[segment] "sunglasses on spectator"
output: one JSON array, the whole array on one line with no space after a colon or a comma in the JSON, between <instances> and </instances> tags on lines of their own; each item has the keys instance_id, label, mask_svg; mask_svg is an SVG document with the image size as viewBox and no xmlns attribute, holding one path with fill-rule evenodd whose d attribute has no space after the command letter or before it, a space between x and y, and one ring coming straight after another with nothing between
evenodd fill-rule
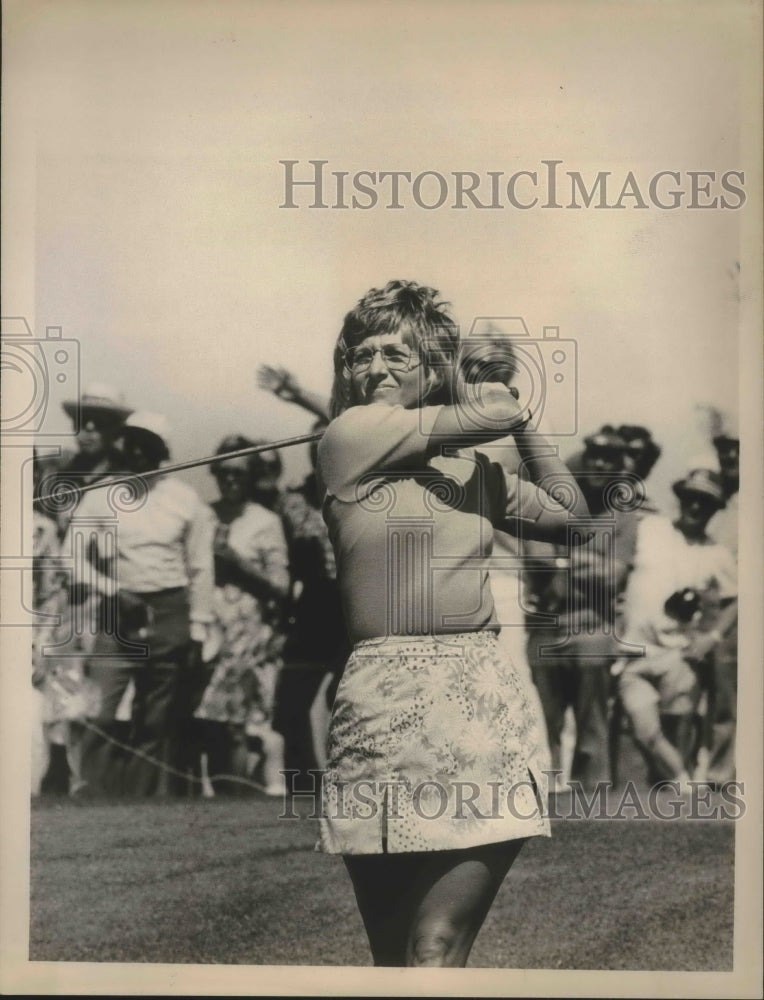
<instances>
[{"instance_id":1,"label":"sunglasses on spectator","mask_svg":"<svg viewBox=\"0 0 764 1000\"><path fill-rule=\"evenodd\" d=\"M118 418L100 411L83 410L81 413L81 426L86 429L91 425L94 430L99 431L116 428L120 422Z\"/></svg>"}]
</instances>

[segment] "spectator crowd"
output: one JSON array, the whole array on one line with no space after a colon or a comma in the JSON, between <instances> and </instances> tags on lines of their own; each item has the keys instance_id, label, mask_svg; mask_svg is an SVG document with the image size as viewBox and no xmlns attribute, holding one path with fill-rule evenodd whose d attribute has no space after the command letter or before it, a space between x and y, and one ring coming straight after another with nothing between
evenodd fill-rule
<instances>
[{"instance_id":1,"label":"spectator crowd","mask_svg":"<svg viewBox=\"0 0 764 1000\"><path fill-rule=\"evenodd\" d=\"M170 430L162 414L132 410L113 387L96 383L65 408L78 422L75 454L52 458L35 452L35 494L34 515L34 607L32 681L37 712L33 733L32 795L53 791L77 798L239 794L253 788L274 796L314 786L311 771L320 771L333 695L349 651L338 592L333 550L323 520L315 471L316 443L310 446L311 471L299 486L283 487L280 452L240 432L222 439L210 468L218 498L208 505L177 474L160 472L170 459ZM647 427L606 425L590 433L568 463L587 500L590 516L570 526L586 535L585 544L552 546L497 533L490 570L503 641L541 708L554 770L589 789L618 778L619 747L629 732L643 753L651 780L724 782L734 778L737 683L737 514L739 435L733 426L720 426L711 443L715 454L675 471L675 509L659 510L650 497L649 479L662 450ZM260 387L312 414L316 432L328 423L328 406L282 368L262 367ZM509 440L485 449L508 470L524 473ZM503 606L516 608L518 593L525 616L520 621L502 617ZM511 355L493 369L512 379ZM128 486L115 481L128 472L141 477ZM101 487L79 494L68 489L97 483ZM260 444L259 452L227 456Z\"/></svg>"}]
</instances>

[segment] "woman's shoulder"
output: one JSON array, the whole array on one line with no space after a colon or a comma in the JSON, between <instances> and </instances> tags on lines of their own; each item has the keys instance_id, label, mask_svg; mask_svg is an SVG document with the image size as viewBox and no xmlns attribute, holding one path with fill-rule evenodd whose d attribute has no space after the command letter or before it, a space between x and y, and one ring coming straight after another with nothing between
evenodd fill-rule
<instances>
[{"instance_id":1,"label":"woman's shoulder","mask_svg":"<svg viewBox=\"0 0 764 1000\"><path fill-rule=\"evenodd\" d=\"M399 404L372 403L354 405L345 410L330 422L319 444L319 450L329 436L330 437L345 433L357 433L360 427L394 425L399 424L406 427L415 426L425 426L432 423L442 408L441 405L407 408Z\"/></svg>"},{"instance_id":2,"label":"woman's shoulder","mask_svg":"<svg viewBox=\"0 0 764 1000\"><path fill-rule=\"evenodd\" d=\"M415 439L426 440L431 434L441 406L428 406L420 408L405 408L400 405L390 405L378 403L370 403L351 407L330 422L318 446L319 460L329 454L333 456L348 448L368 448L375 450L394 447L397 442Z\"/></svg>"},{"instance_id":3,"label":"woman's shoulder","mask_svg":"<svg viewBox=\"0 0 764 1000\"><path fill-rule=\"evenodd\" d=\"M323 492L344 500L356 500L356 485L369 475L423 463L429 447L430 436L441 406L408 409L399 405L371 404L351 407L331 422L319 444L318 455L318 478Z\"/></svg>"},{"instance_id":4,"label":"woman's shoulder","mask_svg":"<svg viewBox=\"0 0 764 1000\"><path fill-rule=\"evenodd\" d=\"M400 406L391 407L376 403L370 403L365 405L357 405L349 407L331 421L327 427L318 445L319 455L329 445L337 443L348 437L356 438L359 434L367 433L369 428L385 423L396 416L396 411L407 412Z\"/></svg>"}]
</instances>

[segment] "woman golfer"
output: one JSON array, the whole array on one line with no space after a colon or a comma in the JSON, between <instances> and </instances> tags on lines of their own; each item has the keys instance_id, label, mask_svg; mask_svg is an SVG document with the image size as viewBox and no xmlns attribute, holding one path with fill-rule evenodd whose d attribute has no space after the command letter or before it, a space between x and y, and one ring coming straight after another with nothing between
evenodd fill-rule
<instances>
[{"instance_id":1,"label":"woman golfer","mask_svg":"<svg viewBox=\"0 0 764 1000\"><path fill-rule=\"evenodd\" d=\"M494 527L529 538L564 542L571 517L586 515L586 504L566 468L530 426L530 416L501 381L469 383L457 373L458 331L436 291L411 282L393 281L366 294L346 317L334 352L333 418L320 444L318 472L325 516L336 555L344 613L353 647L334 702L323 791L322 846L325 851L344 855L376 966L462 966L499 887L527 837L550 834L542 809L546 786L538 723L522 680L497 646L497 622L487 577ZM490 458L490 442L514 434L526 474L508 476Z\"/></svg>"}]
</instances>

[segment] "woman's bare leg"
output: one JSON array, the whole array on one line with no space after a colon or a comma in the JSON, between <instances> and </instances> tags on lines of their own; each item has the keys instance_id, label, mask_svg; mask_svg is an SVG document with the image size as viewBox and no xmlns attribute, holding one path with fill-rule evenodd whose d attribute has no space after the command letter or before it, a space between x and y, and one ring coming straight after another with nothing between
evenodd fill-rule
<instances>
[{"instance_id":1,"label":"woman's bare leg","mask_svg":"<svg viewBox=\"0 0 764 1000\"><path fill-rule=\"evenodd\" d=\"M359 908L368 935L375 966L417 966L462 967L466 964L471 948L502 882L519 852L524 839L460 850L409 854L344 856L353 883Z\"/></svg>"},{"instance_id":2,"label":"woman's bare leg","mask_svg":"<svg viewBox=\"0 0 764 1000\"><path fill-rule=\"evenodd\" d=\"M344 860L353 884L357 902L370 945L375 966L405 966L407 932L412 904L410 897L412 882L421 864L421 854L375 854L371 855L344 855Z\"/></svg>"}]
</instances>

